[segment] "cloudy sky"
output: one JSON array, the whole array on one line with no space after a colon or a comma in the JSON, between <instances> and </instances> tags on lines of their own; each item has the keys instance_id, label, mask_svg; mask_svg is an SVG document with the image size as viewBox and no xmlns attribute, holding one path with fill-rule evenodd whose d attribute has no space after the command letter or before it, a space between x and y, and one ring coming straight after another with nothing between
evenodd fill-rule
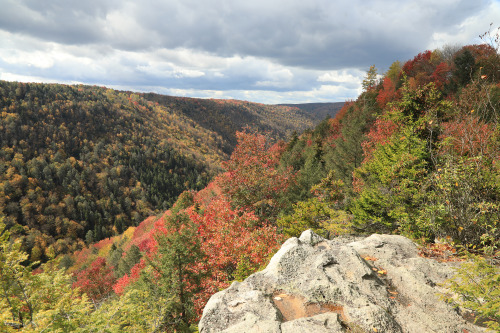
<instances>
[{"instance_id":1,"label":"cloudy sky","mask_svg":"<svg viewBox=\"0 0 500 333\"><path fill-rule=\"evenodd\" d=\"M360 93L361 80L372 63L383 73L394 60L404 61L427 49L433 49L448 45L479 43L478 35L487 31L490 24L500 25L500 0L199 0L0 0L0 79L12 81L75 83L92 84L136 91L150 91L179 96L240 99L265 103L288 103L342 101L356 97Z\"/></svg>"}]
</instances>

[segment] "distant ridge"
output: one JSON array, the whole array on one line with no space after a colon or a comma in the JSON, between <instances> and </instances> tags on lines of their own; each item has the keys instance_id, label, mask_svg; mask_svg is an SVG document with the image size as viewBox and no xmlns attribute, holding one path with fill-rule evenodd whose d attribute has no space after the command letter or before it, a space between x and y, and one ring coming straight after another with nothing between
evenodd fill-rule
<instances>
[{"instance_id":1,"label":"distant ridge","mask_svg":"<svg viewBox=\"0 0 500 333\"><path fill-rule=\"evenodd\" d=\"M295 105L288 106L284 105L270 105L245 101L225 99L206 99L170 96L153 93L142 93L141 96L146 100L157 103L162 106L180 113L184 116L189 118L205 129L215 132L223 138L225 143L223 150L227 155L231 153L236 144L236 131L240 131L246 127L263 132L267 131L276 139L288 139L294 131L301 132L318 124L325 117L319 117L313 112L309 112Z\"/></svg>"},{"instance_id":2,"label":"distant ridge","mask_svg":"<svg viewBox=\"0 0 500 333\"><path fill-rule=\"evenodd\" d=\"M342 107L346 102L328 102L326 103L312 103L290 104L277 104L283 106L295 107L300 109L308 114L318 120L322 120L328 116L333 118L336 114Z\"/></svg>"}]
</instances>

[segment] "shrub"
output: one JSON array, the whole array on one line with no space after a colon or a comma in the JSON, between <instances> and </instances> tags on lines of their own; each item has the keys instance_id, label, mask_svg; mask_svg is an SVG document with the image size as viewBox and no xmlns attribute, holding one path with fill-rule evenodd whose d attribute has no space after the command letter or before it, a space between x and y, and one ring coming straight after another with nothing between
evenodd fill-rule
<instances>
[{"instance_id":1,"label":"shrub","mask_svg":"<svg viewBox=\"0 0 500 333\"><path fill-rule=\"evenodd\" d=\"M449 302L460 305L473 311L478 314L476 321L479 319L486 320L486 324L489 329L498 332L500 331L500 268L489 264L487 260L478 256L474 256L471 261L465 263L458 268L455 276L445 282L446 286L459 295L460 299L456 301L449 297L446 298Z\"/></svg>"}]
</instances>

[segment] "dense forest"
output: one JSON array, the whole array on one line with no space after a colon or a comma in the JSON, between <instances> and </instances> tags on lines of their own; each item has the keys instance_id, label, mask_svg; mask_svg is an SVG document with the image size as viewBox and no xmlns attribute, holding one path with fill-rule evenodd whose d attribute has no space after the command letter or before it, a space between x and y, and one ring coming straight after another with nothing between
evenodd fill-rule
<instances>
[{"instance_id":1,"label":"dense forest","mask_svg":"<svg viewBox=\"0 0 500 333\"><path fill-rule=\"evenodd\" d=\"M295 135L287 142L270 140L269 136L249 129L235 133L236 146L228 160L222 163L222 171L203 188L186 190L179 196L171 209L126 229L124 233L93 243L71 255L60 256L39 268L22 262L28 258L18 242L9 241L9 234L16 232L7 216L3 218L8 228L1 232L2 280L2 319L0 326L5 331L79 330L87 332L194 332L201 312L210 295L262 268L287 236L295 236L309 228L326 237L348 234L392 233L405 235L432 249L442 245L463 253L472 253L481 258L461 272L461 280L450 285L466 302L461 304L472 310L493 330L500 329L499 299L500 215L500 60L498 44L485 44L425 51L405 62L395 61L387 72L379 75L375 66L370 67L363 82L363 92L356 100L346 103L334 118L327 118L314 128ZM48 297L46 289L58 290Z\"/></svg>"},{"instance_id":2,"label":"dense forest","mask_svg":"<svg viewBox=\"0 0 500 333\"><path fill-rule=\"evenodd\" d=\"M91 243L124 231L127 227L136 225L150 215L171 207L179 194L188 189L201 190L220 168L220 164L234 148L234 133L249 124L261 131L272 130L277 137L284 137L292 131L299 131L312 123L311 119L296 115L297 110L286 107L270 107L247 103L241 108L233 102L173 99L177 104L161 105L131 92L120 92L100 87L15 83L0 81L0 213L5 214L5 223L12 234L23 239L24 247L30 254L30 260L45 260L58 254L71 252L84 246L84 241ZM246 109L260 109L255 115ZM258 124L254 121L257 116L261 120ZM271 121L281 125L269 125Z\"/></svg>"},{"instance_id":3,"label":"dense forest","mask_svg":"<svg viewBox=\"0 0 500 333\"><path fill-rule=\"evenodd\" d=\"M301 132L310 127L319 120L323 120L327 115L317 110L320 108L314 106L304 110L300 105L268 105L244 101L221 99L198 99L183 97L177 97L148 93L142 95L146 100L156 102L165 107L179 111L203 127L217 133L225 140L226 144L223 148L224 152L229 154L237 143L236 132L246 127L250 129L268 133L272 137L276 139L288 139L294 131ZM326 103L327 106L336 105L333 103Z\"/></svg>"},{"instance_id":4,"label":"dense forest","mask_svg":"<svg viewBox=\"0 0 500 333\"><path fill-rule=\"evenodd\" d=\"M341 109L345 103L343 102L326 103L313 103L291 104L281 104L279 105L294 107L298 108L302 110L307 113L315 115L315 117L321 120L329 117L333 118Z\"/></svg>"}]
</instances>

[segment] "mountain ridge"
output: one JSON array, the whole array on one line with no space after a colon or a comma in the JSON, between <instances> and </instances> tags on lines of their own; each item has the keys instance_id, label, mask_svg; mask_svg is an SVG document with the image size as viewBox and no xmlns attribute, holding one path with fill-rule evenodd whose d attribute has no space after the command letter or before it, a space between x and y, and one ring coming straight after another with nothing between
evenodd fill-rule
<instances>
[{"instance_id":1,"label":"mountain ridge","mask_svg":"<svg viewBox=\"0 0 500 333\"><path fill-rule=\"evenodd\" d=\"M26 83L0 81L0 213L4 214L7 226L13 230L12 234L21 237L33 260L43 259L82 247L85 239L96 241L120 233L151 215L169 208L182 191L202 188L214 174L220 171L222 162L228 158L236 143L235 132L247 128L254 131L269 132L270 136L285 139L295 131L299 132L313 125L313 117L308 117L297 109L232 100L207 100L119 91L97 86Z\"/></svg>"},{"instance_id":2,"label":"mountain ridge","mask_svg":"<svg viewBox=\"0 0 500 333\"><path fill-rule=\"evenodd\" d=\"M345 102L318 102L316 103L312 103L282 104L276 104L279 105L292 107L296 107L300 109L309 114L313 114L317 119L322 120L328 117L334 118L341 109L344 106Z\"/></svg>"}]
</instances>

